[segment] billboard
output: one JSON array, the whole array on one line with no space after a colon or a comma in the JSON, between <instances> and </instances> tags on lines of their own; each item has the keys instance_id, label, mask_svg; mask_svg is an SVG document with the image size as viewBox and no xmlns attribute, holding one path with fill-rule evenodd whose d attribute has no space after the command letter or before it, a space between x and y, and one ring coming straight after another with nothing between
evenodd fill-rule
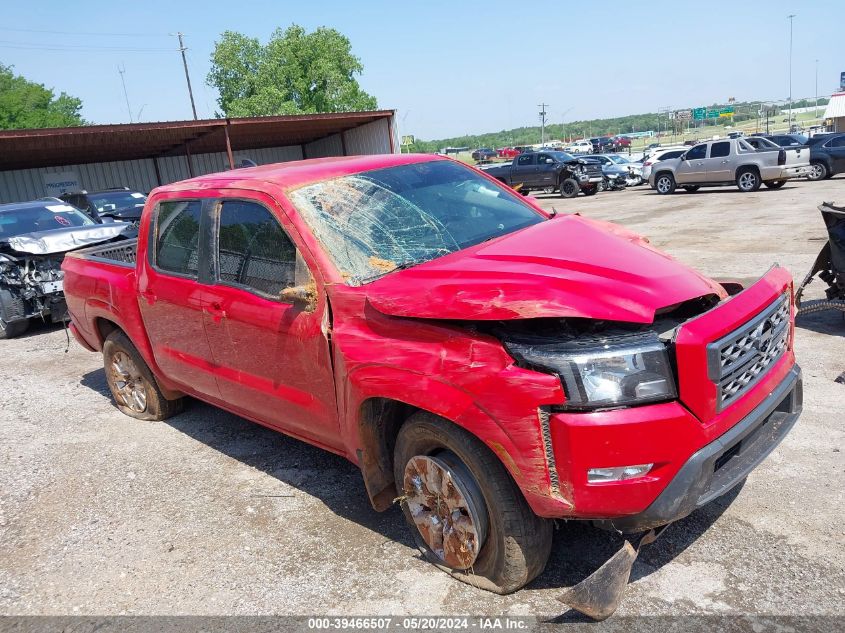
<instances>
[{"instance_id":1,"label":"billboard","mask_svg":"<svg viewBox=\"0 0 845 633\"><path fill-rule=\"evenodd\" d=\"M840 91L845 91L845 71L842 71L840 75Z\"/></svg>"}]
</instances>

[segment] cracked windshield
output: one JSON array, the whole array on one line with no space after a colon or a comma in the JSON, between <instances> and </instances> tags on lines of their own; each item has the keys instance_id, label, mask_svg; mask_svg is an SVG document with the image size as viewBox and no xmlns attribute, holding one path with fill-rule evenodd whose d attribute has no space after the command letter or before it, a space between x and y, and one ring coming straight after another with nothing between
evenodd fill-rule
<instances>
[{"instance_id":1,"label":"cracked windshield","mask_svg":"<svg viewBox=\"0 0 845 633\"><path fill-rule=\"evenodd\" d=\"M292 201L349 285L366 283L397 269L410 267L540 222L546 219L511 192L494 184L467 168L449 161L431 161L366 172L303 187L291 193Z\"/></svg>"}]
</instances>

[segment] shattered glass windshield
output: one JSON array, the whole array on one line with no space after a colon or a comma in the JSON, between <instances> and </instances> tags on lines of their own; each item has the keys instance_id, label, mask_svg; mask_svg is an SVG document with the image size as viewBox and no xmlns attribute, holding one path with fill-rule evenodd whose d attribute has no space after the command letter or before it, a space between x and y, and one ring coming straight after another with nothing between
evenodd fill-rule
<instances>
[{"instance_id":1,"label":"shattered glass windshield","mask_svg":"<svg viewBox=\"0 0 845 633\"><path fill-rule=\"evenodd\" d=\"M364 172L306 186L291 192L290 199L350 286L366 283L400 268L407 268L543 221L544 217L509 190L495 184L468 168L454 162L438 160Z\"/></svg>"}]
</instances>

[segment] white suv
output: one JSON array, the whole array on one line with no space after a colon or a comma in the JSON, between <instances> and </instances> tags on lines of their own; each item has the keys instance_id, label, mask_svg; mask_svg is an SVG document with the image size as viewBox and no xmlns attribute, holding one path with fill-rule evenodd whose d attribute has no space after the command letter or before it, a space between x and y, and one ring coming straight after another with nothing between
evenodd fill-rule
<instances>
[{"instance_id":1,"label":"white suv","mask_svg":"<svg viewBox=\"0 0 845 633\"><path fill-rule=\"evenodd\" d=\"M588 140L584 139L585 140L580 140L573 143L564 149L564 151L574 154L589 154L593 152L593 147L592 143Z\"/></svg>"}]
</instances>

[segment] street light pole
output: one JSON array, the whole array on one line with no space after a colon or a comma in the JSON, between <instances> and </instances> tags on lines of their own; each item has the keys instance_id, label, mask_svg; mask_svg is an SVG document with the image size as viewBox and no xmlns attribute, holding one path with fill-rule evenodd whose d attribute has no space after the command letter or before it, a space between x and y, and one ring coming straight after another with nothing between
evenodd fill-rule
<instances>
[{"instance_id":1,"label":"street light pole","mask_svg":"<svg viewBox=\"0 0 845 633\"><path fill-rule=\"evenodd\" d=\"M543 103L538 105L540 109L539 115L541 119L541 146L545 144L545 129L546 113L546 108L548 104Z\"/></svg>"},{"instance_id":2,"label":"street light pole","mask_svg":"<svg viewBox=\"0 0 845 633\"><path fill-rule=\"evenodd\" d=\"M790 14L788 17L790 24L789 51L789 124L789 129L791 132L792 126L792 61L793 39L793 20L796 14Z\"/></svg>"},{"instance_id":3,"label":"street light pole","mask_svg":"<svg viewBox=\"0 0 845 633\"><path fill-rule=\"evenodd\" d=\"M814 110L814 117L818 119L818 59L815 59L815 82L814 97L815 101Z\"/></svg>"}]
</instances>

